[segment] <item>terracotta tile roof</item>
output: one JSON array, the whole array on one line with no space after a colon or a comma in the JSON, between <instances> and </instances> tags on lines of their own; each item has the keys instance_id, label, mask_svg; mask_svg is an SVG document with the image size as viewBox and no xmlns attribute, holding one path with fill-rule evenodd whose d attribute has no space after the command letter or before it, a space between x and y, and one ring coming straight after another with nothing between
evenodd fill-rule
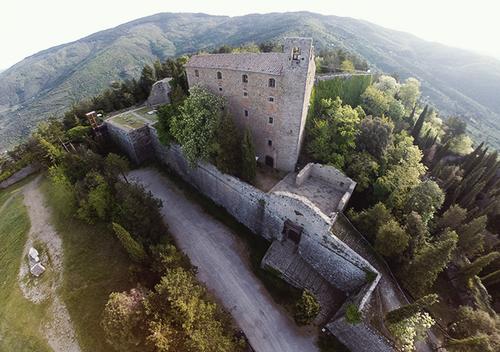
<instances>
[{"instance_id":1,"label":"terracotta tile roof","mask_svg":"<svg viewBox=\"0 0 500 352\"><path fill-rule=\"evenodd\" d=\"M199 68L203 68L226 69L271 74L276 75L280 75L285 61L285 55L282 53L243 53L239 54L205 54L192 56L186 65L186 67Z\"/></svg>"}]
</instances>

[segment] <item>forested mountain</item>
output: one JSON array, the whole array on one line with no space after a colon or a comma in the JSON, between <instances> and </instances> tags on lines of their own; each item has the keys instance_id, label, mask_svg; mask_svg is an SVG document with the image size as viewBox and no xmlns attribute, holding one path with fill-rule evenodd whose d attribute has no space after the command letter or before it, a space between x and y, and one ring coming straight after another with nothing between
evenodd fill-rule
<instances>
[{"instance_id":1,"label":"forested mountain","mask_svg":"<svg viewBox=\"0 0 500 352\"><path fill-rule=\"evenodd\" d=\"M366 59L374 69L397 74L402 78L414 76L422 82L424 94L445 114L454 114L462 116L469 120L469 127L476 139L486 139L496 147L500 146L500 100L495 96L500 90L500 61L466 51L424 41L412 35L387 29L367 22L344 17L328 16L304 12L290 13L255 14L238 17L213 16L204 14L181 14L163 13L136 20L111 29L99 32L74 42L47 49L23 60L7 70L0 73L0 151L26 136L39 121L51 115L56 115L76 101L96 93L109 86L112 81L139 76L144 63L205 49L209 50L225 44L236 45L253 42L277 41L289 35L313 36L317 48L343 48L351 51Z\"/></svg>"}]
</instances>

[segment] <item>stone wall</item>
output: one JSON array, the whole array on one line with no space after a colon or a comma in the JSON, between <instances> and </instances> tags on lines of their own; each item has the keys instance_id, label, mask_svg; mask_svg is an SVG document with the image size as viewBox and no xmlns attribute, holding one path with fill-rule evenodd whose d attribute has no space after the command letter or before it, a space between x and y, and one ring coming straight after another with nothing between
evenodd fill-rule
<instances>
[{"instance_id":1,"label":"stone wall","mask_svg":"<svg viewBox=\"0 0 500 352\"><path fill-rule=\"evenodd\" d=\"M4 189L18 182L32 174L36 172L40 169L40 166L35 164L31 164L27 166L16 172L8 178L0 183L0 189Z\"/></svg>"},{"instance_id":2,"label":"stone wall","mask_svg":"<svg viewBox=\"0 0 500 352\"><path fill-rule=\"evenodd\" d=\"M367 322L363 321L357 324L352 324L346 321L345 317L343 316L327 324L327 329L341 341L351 352L393 352L395 350L391 343L369 325Z\"/></svg>"},{"instance_id":3,"label":"stone wall","mask_svg":"<svg viewBox=\"0 0 500 352\"><path fill-rule=\"evenodd\" d=\"M367 321L366 312L373 293L377 286L381 278L379 273L372 282L367 282L356 294L351 296L338 311L333 319L326 326L329 331L333 334L345 345L352 351L359 352L393 352L395 349L393 344L380 333ZM363 318L361 322L354 324L347 321L345 317L346 308L353 303L362 314Z\"/></svg>"},{"instance_id":4,"label":"stone wall","mask_svg":"<svg viewBox=\"0 0 500 352\"><path fill-rule=\"evenodd\" d=\"M156 156L162 162L166 164L183 178L216 203L222 206L239 221L255 233L260 235L269 240L282 240L284 223L288 220L303 228L302 234L299 246L299 251L303 258L331 283L344 292L351 292L360 288L365 281L367 271L377 272L372 266L329 232L334 220L328 217L307 199L301 196L287 192L277 192L265 193L246 183L234 177L220 172L212 165L205 163L199 163L197 167L192 168L185 159L179 146L174 145L168 148L162 145L156 136L156 131L151 127L151 135Z\"/></svg>"},{"instance_id":5,"label":"stone wall","mask_svg":"<svg viewBox=\"0 0 500 352\"><path fill-rule=\"evenodd\" d=\"M107 131L112 141L120 147L129 157L134 164L139 164L153 157L151 143L150 128L146 125L137 129L129 129L106 120Z\"/></svg>"},{"instance_id":6,"label":"stone wall","mask_svg":"<svg viewBox=\"0 0 500 352\"><path fill-rule=\"evenodd\" d=\"M337 186L345 192L340 200L336 210L338 212L342 212L346 206L353 193L356 186L356 182L342 174L339 170L319 164L315 164L311 172L311 175L317 177Z\"/></svg>"},{"instance_id":7,"label":"stone wall","mask_svg":"<svg viewBox=\"0 0 500 352\"><path fill-rule=\"evenodd\" d=\"M336 186L336 188L340 189L346 192L355 188L356 184L353 180L345 176L341 171L334 168L326 165L316 164L312 164L312 167L310 175L318 178L323 180L328 183Z\"/></svg>"},{"instance_id":8,"label":"stone wall","mask_svg":"<svg viewBox=\"0 0 500 352\"><path fill-rule=\"evenodd\" d=\"M302 236L299 246L299 254L326 279L340 290L348 294L352 294L358 292L366 283L368 272L377 273L377 270L374 268L365 260L334 236L327 232L316 234L313 237L307 234Z\"/></svg>"},{"instance_id":9,"label":"stone wall","mask_svg":"<svg viewBox=\"0 0 500 352\"><path fill-rule=\"evenodd\" d=\"M219 205L223 206L229 213L254 232L260 233L262 228L263 208L267 201L267 195L254 187L232 176L221 173L212 165L205 163L199 163L197 167L192 168L184 157L180 147L176 145L166 147L159 142L156 130L151 126L152 145L157 159L172 169L186 181L192 185L209 198Z\"/></svg>"}]
</instances>

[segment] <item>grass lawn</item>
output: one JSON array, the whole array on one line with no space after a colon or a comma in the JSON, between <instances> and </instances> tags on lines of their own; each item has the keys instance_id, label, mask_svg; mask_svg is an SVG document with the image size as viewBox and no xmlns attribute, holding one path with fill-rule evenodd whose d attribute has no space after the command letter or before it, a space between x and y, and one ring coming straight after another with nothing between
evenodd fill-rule
<instances>
[{"instance_id":1,"label":"grass lawn","mask_svg":"<svg viewBox=\"0 0 500 352\"><path fill-rule=\"evenodd\" d=\"M154 123L158 121L158 117L156 113L152 114L148 114L149 111L156 110L146 106L135 111L135 112L152 123Z\"/></svg>"},{"instance_id":2,"label":"grass lawn","mask_svg":"<svg viewBox=\"0 0 500 352\"><path fill-rule=\"evenodd\" d=\"M0 209L4 203L4 208L0 213L0 343L0 351L14 351L19 352L30 351L43 352L51 350L40 332L40 325L44 320L48 304L35 304L24 298L17 282L17 278L22 258L23 249L26 241L30 223L26 208L24 207L22 194L18 193L7 203L5 203L15 189L19 188L19 184L0 192Z\"/></svg>"},{"instance_id":3,"label":"grass lawn","mask_svg":"<svg viewBox=\"0 0 500 352\"><path fill-rule=\"evenodd\" d=\"M60 294L68 309L76 330L78 340L83 351L94 352L108 352L113 350L105 341L103 331L100 325L101 314L110 293L114 291L122 291L130 289L132 285L129 279L129 259L116 238L106 226L100 224L92 226L71 218L66 218L61 214L57 205L50 196L51 192L49 180L43 180L42 189L53 211L52 222L63 240L64 256L64 266L63 283Z\"/></svg>"},{"instance_id":4,"label":"grass lawn","mask_svg":"<svg viewBox=\"0 0 500 352\"><path fill-rule=\"evenodd\" d=\"M145 125L144 121L141 120L128 111L124 113L116 116L112 118L112 121L118 124L129 128L134 129L141 127Z\"/></svg>"}]
</instances>

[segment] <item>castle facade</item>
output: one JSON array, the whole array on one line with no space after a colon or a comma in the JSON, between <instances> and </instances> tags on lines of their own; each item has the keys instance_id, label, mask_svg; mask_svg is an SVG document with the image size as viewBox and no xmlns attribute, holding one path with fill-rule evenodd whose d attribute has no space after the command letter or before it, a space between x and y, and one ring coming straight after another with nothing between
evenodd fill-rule
<instances>
[{"instance_id":1,"label":"castle facade","mask_svg":"<svg viewBox=\"0 0 500 352\"><path fill-rule=\"evenodd\" d=\"M294 171L302 145L311 92L314 84L315 66L313 46L311 38L285 38L283 53L250 53L194 55L185 66L190 88L197 85L205 87L214 93L226 97L228 112L240 130L249 129L252 134L258 160L267 165L283 171Z\"/></svg>"}]
</instances>

